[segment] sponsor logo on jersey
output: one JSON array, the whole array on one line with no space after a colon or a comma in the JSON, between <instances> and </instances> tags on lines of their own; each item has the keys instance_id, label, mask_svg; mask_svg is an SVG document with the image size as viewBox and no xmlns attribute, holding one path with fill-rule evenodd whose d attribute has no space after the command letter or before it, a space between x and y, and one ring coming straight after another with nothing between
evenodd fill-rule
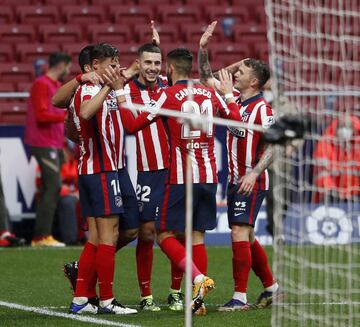
<instances>
[{"instance_id":1,"label":"sponsor logo on jersey","mask_svg":"<svg viewBox=\"0 0 360 327\"><path fill-rule=\"evenodd\" d=\"M229 132L235 136L241 138L239 137L243 138L246 137L246 129L242 128L240 128L228 127Z\"/></svg>"}]
</instances>

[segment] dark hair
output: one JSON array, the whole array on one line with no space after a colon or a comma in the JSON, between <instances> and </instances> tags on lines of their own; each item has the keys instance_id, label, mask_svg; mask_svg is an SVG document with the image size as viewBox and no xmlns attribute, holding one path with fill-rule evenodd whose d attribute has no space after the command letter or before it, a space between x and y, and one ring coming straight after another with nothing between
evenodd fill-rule
<instances>
[{"instance_id":1,"label":"dark hair","mask_svg":"<svg viewBox=\"0 0 360 327\"><path fill-rule=\"evenodd\" d=\"M192 69L192 64L193 56L190 50L189 50L185 48L178 48L171 51L167 54L167 61L172 64L173 64L177 72L184 75L189 76L190 76Z\"/></svg>"},{"instance_id":2,"label":"dark hair","mask_svg":"<svg viewBox=\"0 0 360 327\"><path fill-rule=\"evenodd\" d=\"M161 55L161 51L159 47L158 46L151 43L146 43L139 47L137 52L139 57L145 52L156 53L160 53Z\"/></svg>"},{"instance_id":3,"label":"dark hair","mask_svg":"<svg viewBox=\"0 0 360 327\"><path fill-rule=\"evenodd\" d=\"M71 62L71 56L65 53L59 52L54 52L49 55L49 68L51 68L57 66L58 64L63 62L67 64Z\"/></svg>"},{"instance_id":4,"label":"dark hair","mask_svg":"<svg viewBox=\"0 0 360 327\"><path fill-rule=\"evenodd\" d=\"M245 66L246 66L252 69L255 75L259 82L259 89L261 89L266 83L270 77L270 71L268 65L264 62L260 60L249 58L250 59L245 59L244 62Z\"/></svg>"},{"instance_id":5,"label":"dark hair","mask_svg":"<svg viewBox=\"0 0 360 327\"><path fill-rule=\"evenodd\" d=\"M109 58L113 59L119 57L119 53L118 49L109 44L104 43L100 43L95 45L94 46L90 52L90 62L92 63L94 59L98 59L101 61L105 60L105 59Z\"/></svg>"},{"instance_id":6,"label":"dark hair","mask_svg":"<svg viewBox=\"0 0 360 327\"><path fill-rule=\"evenodd\" d=\"M80 67L83 73L85 71L84 68L85 65L91 65L90 54L94 47L94 45L88 45L81 49L81 50L78 57L78 62Z\"/></svg>"}]
</instances>

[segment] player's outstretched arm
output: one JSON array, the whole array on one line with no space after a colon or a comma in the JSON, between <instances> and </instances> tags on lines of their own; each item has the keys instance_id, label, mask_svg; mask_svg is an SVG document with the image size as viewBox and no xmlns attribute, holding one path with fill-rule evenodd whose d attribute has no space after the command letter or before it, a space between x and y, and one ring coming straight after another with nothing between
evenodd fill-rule
<instances>
[{"instance_id":1,"label":"player's outstretched arm","mask_svg":"<svg viewBox=\"0 0 360 327\"><path fill-rule=\"evenodd\" d=\"M214 77L209 61L208 56L208 51L207 46L209 41L216 26L217 21L213 21L207 28L200 39L199 46L198 61L200 77L200 82L206 86L211 87L217 90L220 82Z\"/></svg>"},{"instance_id":2,"label":"player's outstretched arm","mask_svg":"<svg viewBox=\"0 0 360 327\"><path fill-rule=\"evenodd\" d=\"M160 45L160 36L158 32L155 27L155 23L152 19L151 22L152 38L151 42L155 45L159 47Z\"/></svg>"},{"instance_id":3,"label":"player's outstretched arm","mask_svg":"<svg viewBox=\"0 0 360 327\"><path fill-rule=\"evenodd\" d=\"M248 196L252 193L255 184L258 177L272 162L273 161L274 153L273 146L268 144L259 161L252 171L247 174L240 179L240 186L238 192L239 193Z\"/></svg>"},{"instance_id":4,"label":"player's outstretched arm","mask_svg":"<svg viewBox=\"0 0 360 327\"><path fill-rule=\"evenodd\" d=\"M70 104L72 98L75 92L79 85L88 82L95 84L104 83L103 79L95 72L87 72L89 73L80 74L75 78L71 80L59 88L59 89L52 98L52 104L57 107L62 108L67 108Z\"/></svg>"}]
</instances>

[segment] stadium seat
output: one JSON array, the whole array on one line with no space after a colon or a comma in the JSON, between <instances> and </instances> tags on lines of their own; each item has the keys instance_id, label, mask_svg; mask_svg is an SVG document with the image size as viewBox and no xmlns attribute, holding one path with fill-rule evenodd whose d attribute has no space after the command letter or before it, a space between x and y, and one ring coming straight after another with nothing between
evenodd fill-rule
<instances>
[{"instance_id":1,"label":"stadium seat","mask_svg":"<svg viewBox=\"0 0 360 327\"><path fill-rule=\"evenodd\" d=\"M140 44L135 43L121 44L123 43L119 44L113 44L119 49L120 53L120 57L119 59L121 67L128 66L137 58L137 52L139 45Z\"/></svg>"},{"instance_id":2,"label":"stadium seat","mask_svg":"<svg viewBox=\"0 0 360 327\"><path fill-rule=\"evenodd\" d=\"M41 44L31 44L28 43L24 44L17 44L15 48L16 48L16 52L20 61L25 62L33 62L38 59L48 59L50 53L58 51L61 51L59 45L51 44L47 43Z\"/></svg>"},{"instance_id":3,"label":"stadium seat","mask_svg":"<svg viewBox=\"0 0 360 327\"><path fill-rule=\"evenodd\" d=\"M112 21L116 24L125 24L137 26L135 25L139 24L143 24L148 23L149 25L150 20L154 18L153 12L151 7L149 6L122 5L119 5L111 7L110 17Z\"/></svg>"},{"instance_id":4,"label":"stadium seat","mask_svg":"<svg viewBox=\"0 0 360 327\"><path fill-rule=\"evenodd\" d=\"M181 26L181 32L183 35L185 43L186 42L190 43L194 42L198 44L201 37L208 25L208 24L204 23L206 24L186 24ZM211 42L218 42L225 38L224 34L220 28L216 28L213 33L213 35L211 39Z\"/></svg>"},{"instance_id":5,"label":"stadium seat","mask_svg":"<svg viewBox=\"0 0 360 327\"><path fill-rule=\"evenodd\" d=\"M0 81L2 82L6 81L7 82L23 82L32 81L34 78L34 69L31 63L21 63L11 62L9 63L0 63Z\"/></svg>"},{"instance_id":6,"label":"stadium seat","mask_svg":"<svg viewBox=\"0 0 360 327\"><path fill-rule=\"evenodd\" d=\"M9 6L3 6L1 7L0 16L0 24L5 24L3 23L9 24L15 22L15 18L14 13L11 7Z\"/></svg>"},{"instance_id":7,"label":"stadium seat","mask_svg":"<svg viewBox=\"0 0 360 327\"><path fill-rule=\"evenodd\" d=\"M0 62L8 62L13 60L14 59L14 55L13 48L11 44L3 43L0 48Z\"/></svg>"},{"instance_id":8,"label":"stadium seat","mask_svg":"<svg viewBox=\"0 0 360 327\"><path fill-rule=\"evenodd\" d=\"M80 24L84 25L93 24L98 24L104 22L105 18L105 12L103 6L99 6L93 5L92 6L86 5L67 5L62 7L62 11L64 16L67 23L72 24Z\"/></svg>"},{"instance_id":9,"label":"stadium seat","mask_svg":"<svg viewBox=\"0 0 360 327\"><path fill-rule=\"evenodd\" d=\"M4 25L0 24L0 40L3 44L6 43L13 43L32 42L36 39L36 34L35 29L33 25L18 25L14 24Z\"/></svg>"},{"instance_id":10,"label":"stadium seat","mask_svg":"<svg viewBox=\"0 0 360 327\"><path fill-rule=\"evenodd\" d=\"M67 24L61 25L55 24L53 25L42 25L39 27L39 31L42 38L43 42L50 43L48 42L57 43L66 43L70 42L72 43L81 41L83 39L82 35L82 31L80 26L75 24L76 25Z\"/></svg>"},{"instance_id":11,"label":"stadium seat","mask_svg":"<svg viewBox=\"0 0 360 327\"><path fill-rule=\"evenodd\" d=\"M62 49L62 51L70 55L73 59L73 61L77 61L77 58L82 48L88 44L89 43L83 42L79 42L81 43L67 43L63 44ZM77 63L76 66L77 67L78 67ZM71 65L74 66L74 65L75 64Z\"/></svg>"},{"instance_id":12,"label":"stadium seat","mask_svg":"<svg viewBox=\"0 0 360 327\"><path fill-rule=\"evenodd\" d=\"M256 22L250 22L246 24L236 25L234 25L233 28L234 41L236 42L240 42L241 41L243 36L245 35L252 36L262 36L266 37L267 33L267 29L265 25L260 25Z\"/></svg>"},{"instance_id":13,"label":"stadium seat","mask_svg":"<svg viewBox=\"0 0 360 327\"><path fill-rule=\"evenodd\" d=\"M234 18L234 23L236 24L243 23L247 21L249 21L249 16L250 18L248 11L245 7L238 5L234 6L213 5L204 7L206 18L206 20L210 22L211 21L217 20L219 25L225 17L226 18Z\"/></svg>"},{"instance_id":14,"label":"stadium seat","mask_svg":"<svg viewBox=\"0 0 360 327\"><path fill-rule=\"evenodd\" d=\"M257 59L259 59L268 63L269 59L269 47L268 43L258 43L253 45L253 56Z\"/></svg>"},{"instance_id":15,"label":"stadium seat","mask_svg":"<svg viewBox=\"0 0 360 327\"><path fill-rule=\"evenodd\" d=\"M232 0L184 0L184 4L187 5L205 6L210 5L221 5L219 4L225 5L229 5L231 1Z\"/></svg>"},{"instance_id":16,"label":"stadium seat","mask_svg":"<svg viewBox=\"0 0 360 327\"><path fill-rule=\"evenodd\" d=\"M201 12L199 7L191 6L183 6L165 5L158 8L158 15L160 20L165 24L183 24L200 22L202 18Z\"/></svg>"},{"instance_id":17,"label":"stadium seat","mask_svg":"<svg viewBox=\"0 0 360 327\"><path fill-rule=\"evenodd\" d=\"M164 43L171 42L178 42L179 40L179 33L177 28L176 25L172 24L161 24L156 26L157 31L159 32L160 36L161 43L166 42ZM135 34L136 32L137 39L140 44L151 42L152 32L150 28L150 24L139 24L141 25L136 25L136 29Z\"/></svg>"},{"instance_id":18,"label":"stadium seat","mask_svg":"<svg viewBox=\"0 0 360 327\"><path fill-rule=\"evenodd\" d=\"M250 52L249 47L245 44L223 43L219 43L215 44L212 44L209 49L211 54L211 60L222 61L225 67L226 66L243 59L249 57Z\"/></svg>"},{"instance_id":19,"label":"stadium seat","mask_svg":"<svg viewBox=\"0 0 360 327\"><path fill-rule=\"evenodd\" d=\"M94 5L100 5L108 7L108 6L121 5L126 5L130 3L130 4L134 2L134 0L93 0L90 2Z\"/></svg>"},{"instance_id":20,"label":"stadium seat","mask_svg":"<svg viewBox=\"0 0 360 327\"><path fill-rule=\"evenodd\" d=\"M16 6L15 9L16 15L22 24L34 24L38 25L45 24L56 23L60 20L59 11L57 6L53 6L47 5L48 6L36 5L31 5L27 6Z\"/></svg>"},{"instance_id":21,"label":"stadium seat","mask_svg":"<svg viewBox=\"0 0 360 327\"><path fill-rule=\"evenodd\" d=\"M87 4L90 2L87 0L61 0L61 5L66 5L83 4ZM59 5L60 0L43 0L45 5ZM94 3L94 1L90 1L93 3ZM102 0L104 1L106 0Z\"/></svg>"},{"instance_id":22,"label":"stadium seat","mask_svg":"<svg viewBox=\"0 0 360 327\"><path fill-rule=\"evenodd\" d=\"M15 92L16 90L15 83L8 83L4 81L5 82L0 82L0 92Z\"/></svg>"},{"instance_id":23,"label":"stadium seat","mask_svg":"<svg viewBox=\"0 0 360 327\"><path fill-rule=\"evenodd\" d=\"M175 6L179 6L183 5L183 1L179 0L155 0L157 1L151 0L137 0L137 4L142 6L143 5L148 5L155 7L159 5L161 6L163 5L167 5L171 4Z\"/></svg>"},{"instance_id":24,"label":"stadium seat","mask_svg":"<svg viewBox=\"0 0 360 327\"><path fill-rule=\"evenodd\" d=\"M256 7L254 11L255 15L256 16L254 16L256 20L260 23L264 25L266 25L266 15L265 11L264 4L262 4L257 6Z\"/></svg>"},{"instance_id":25,"label":"stadium seat","mask_svg":"<svg viewBox=\"0 0 360 327\"><path fill-rule=\"evenodd\" d=\"M162 43L161 45L161 49L163 54L163 58L166 58L167 53L168 53L172 50L179 47L184 48L186 48L192 52L193 56L193 67L197 66L197 56L199 47L197 43L185 43L179 42L177 43Z\"/></svg>"},{"instance_id":26,"label":"stadium seat","mask_svg":"<svg viewBox=\"0 0 360 327\"><path fill-rule=\"evenodd\" d=\"M17 83L16 86L17 92L30 92L31 88L33 84L33 82L19 82L21 83Z\"/></svg>"},{"instance_id":27,"label":"stadium seat","mask_svg":"<svg viewBox=\"0 0 360 327\"><path fill-rule=\"evenodd\" d=\"M114 43L118 43L127 42L131 40L132 33L130 27L124 24L120 25L104 24L96 24L94 25L89 25L87 29L88 33L90 37L89 40L94 43L101 42Z\"/></svg>"},{"instance_id":28,"label":"stadium seat","mask_svg":"<svg viewBox=\"0 0 360 327\"><path fill-rule=\"evenodd\" d=\"M13 124L19 124L23 125L24 124L26 120L27 102L25 101L23 102L0 102L0 123Z\"/></svg>"}]
</instances>

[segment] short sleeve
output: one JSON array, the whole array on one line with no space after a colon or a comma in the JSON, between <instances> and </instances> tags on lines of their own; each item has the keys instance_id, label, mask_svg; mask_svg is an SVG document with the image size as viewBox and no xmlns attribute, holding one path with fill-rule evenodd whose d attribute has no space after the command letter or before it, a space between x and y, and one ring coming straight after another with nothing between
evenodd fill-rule
<instances>
[{"instance_id":1,"label":"short sleeve","mask_svg":"<svg viewBox=\"0 0 360 327\"><path fill-rule=\"evenodd\" d=\"M260 109L261 117L261 124L264 129L266 129L270 127L275 122L273 114L272 109L270 106L266 105L262 105Z\"/></svg>"}]
</instances>

